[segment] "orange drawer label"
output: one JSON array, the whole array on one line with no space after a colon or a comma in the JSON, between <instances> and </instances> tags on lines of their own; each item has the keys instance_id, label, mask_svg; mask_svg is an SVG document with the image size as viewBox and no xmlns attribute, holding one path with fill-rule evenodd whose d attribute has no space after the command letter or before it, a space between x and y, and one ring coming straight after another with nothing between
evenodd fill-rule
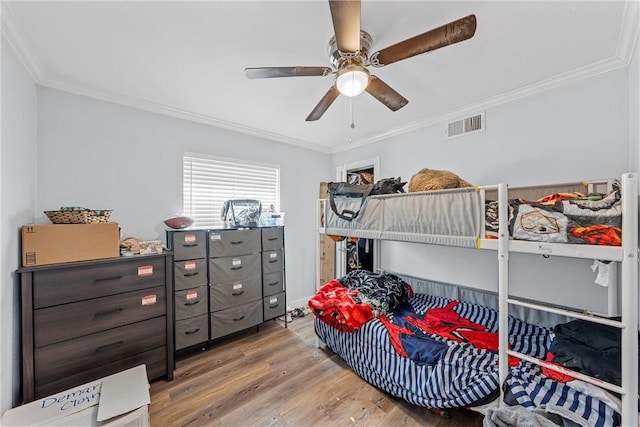
<instances>
[{"instance_id":1,"label":"orange drawer label","mask_svg":"<svg viewBox=\"0 0 640 427\"><path fill-rule=\"evenodd\" d=\"M194 234L186 234L185 233L184 238L185 243L195 243L196 241L196 235Z\"/></svg>"},{"instance_id":2,"label":"orange drawer label","mask_svg":"<svg viewBox=\"0 0 640 427\"><path fill-rule=\"evenodd\" d=\"M186 300L190 300L195 299L198 297L198 292L196 291L188 291L186 294Z\"/></svg>"},{"instance_id":3,"label":"orange drawer label","mask_svg":"<svg viewBox=\"0 0 640 427\"><path fill-rule=\"evenodd\" d=\"M187 261L184 266L185 270L192 270L196 269L196 262L194 261Z\"/></svg>"},{"instance_id":4,"label":"orange drawer label","mask_svg":"<svg viewBox=\"0 0 640 427\"><path fill-rule=\"evenodd\" d=\"M138 269L138 277L148 276L153 274L153 266L149 265L147 266L139 266Z\"/></svg>"},{"instance_id":5,"label":"orange drawer label","mask_svg":"<svg viewBox=\"0 0 640 427\"><path fill-rule=\"evenodd\" d=\"M155 304L157 301L157 296L154 294L152 295L143 296L141 302L142 302L142 306L146 306Z\"/></svg>"}]
</instances>

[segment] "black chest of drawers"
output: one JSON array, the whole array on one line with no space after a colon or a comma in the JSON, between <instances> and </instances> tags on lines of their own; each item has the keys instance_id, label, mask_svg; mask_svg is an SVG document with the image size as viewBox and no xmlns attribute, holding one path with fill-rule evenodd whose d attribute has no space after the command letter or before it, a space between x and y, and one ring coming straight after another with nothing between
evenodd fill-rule
<instances>
[{"instance_id":1,"label":"black chest of drawers","mask_svg":"<svg viewBox=\"0 0 640 427\"><path fill-rule=\"evenodd\" d=\"M284 227L262 227L243 229L212 229L167 231L167 242L174 254L173 272L174 276L175 326L175 347L177 351L203 345L230 334L258 325L263 322L284 315L286 310L284 259Z\"/></svg>"},{"instance_id":2,"label":"black chest of drawers","mask_svg":"<svg viewBox=\"0 0 640 427\"><path fill-rule=\"evenodd\" d=\"M146 364L149 380L165 377L169 380L173 379L174 360L173 337L173 300L171 296L171 271L170 254L128 257L19 269L22 311L23 399L25 403L102 377L141 364Z\"/></svg>"}]
</instances>

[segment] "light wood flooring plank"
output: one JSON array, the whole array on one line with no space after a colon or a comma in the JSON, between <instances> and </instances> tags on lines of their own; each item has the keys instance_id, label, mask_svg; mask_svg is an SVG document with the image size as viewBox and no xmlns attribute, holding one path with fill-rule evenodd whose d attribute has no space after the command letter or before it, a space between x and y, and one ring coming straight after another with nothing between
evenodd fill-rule
<instances>
[{"instance_id":1,"label":"light wood flooring plank","mask_svg":"<svg viewBox=\"0 0 640 427\"><path fill-rule=\"evenodd\" d=\"M392 426L473 427L482 425L482 415L462 409L451 411L452 419L445 419L428 410L389 396L361 379L337 356L323 346L318 348L311 314L301 318L295 318L285 329L283 321L271 321L261 325L258 332L254 329L218 343L210 349L181 358L177 362L173 381L158 380L151 384L151 399L150 414L152 426L211 426L215 427L266 426L298 427L303 426Z\"/></svg>"}]
</instances>

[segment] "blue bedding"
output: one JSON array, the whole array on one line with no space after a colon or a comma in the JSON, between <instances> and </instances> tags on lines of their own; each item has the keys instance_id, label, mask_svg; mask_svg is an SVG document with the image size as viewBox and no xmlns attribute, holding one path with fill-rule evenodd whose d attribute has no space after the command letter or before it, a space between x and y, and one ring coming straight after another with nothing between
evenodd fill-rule
<instances>
[{"instance_id":1,"label":"blue bedding","mask_svg":"<svg viewBox=\"0 0 640 427\"><path fill-rule=\"evenodd\" d=\"M364 380L386 392L416 405L437 408L472 407L488 403L499 397L498 355L496 351L479 349L467 343L454 341L437 335L430 335L433 340L446 344L445 354L432 364L418 362L399 354L393 346L386 326L378 319L371 320L352 333L343 333L315 319L315 330L320 339L337 354ZM518 366L510 367L504 390L510 399L509 404L519 404L529 408L543 404L558 406L578 415L584 421L584 425L615 426L619 418L616 412L596 399L582 394L563 384L558 383L542 375L538 366L522 361ZM526 323L515 318L509 317L509 343L513 350L543 359L553 339L553 333L550 329ZM498 314L495 310L461 300L453 309L461 316L474 323L484 325L488 331L498 332ZM453 300L422 294L416 294L408 300L416 313L423 314L432 308L443 308ZM393 315L389 314L389 318L393 321Z\"/></svg>"}]
</instances>

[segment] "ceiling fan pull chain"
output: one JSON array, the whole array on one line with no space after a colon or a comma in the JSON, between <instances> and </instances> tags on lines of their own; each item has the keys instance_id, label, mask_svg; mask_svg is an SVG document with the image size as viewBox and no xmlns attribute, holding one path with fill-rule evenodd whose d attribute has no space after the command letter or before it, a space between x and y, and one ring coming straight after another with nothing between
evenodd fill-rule
<instances>
[{"instance_id":1,"label":"ceiling fan pull chain","mask_svg":"<svg viewBox=\"0 0 640 427\"><path fill-rule=\"evenodd\" d=\"M350 108L351 124L350 126L353 130L355 127L354 119L353 102L353 97L349 97L350 104Z\"/></svg>"}]
</instances>

